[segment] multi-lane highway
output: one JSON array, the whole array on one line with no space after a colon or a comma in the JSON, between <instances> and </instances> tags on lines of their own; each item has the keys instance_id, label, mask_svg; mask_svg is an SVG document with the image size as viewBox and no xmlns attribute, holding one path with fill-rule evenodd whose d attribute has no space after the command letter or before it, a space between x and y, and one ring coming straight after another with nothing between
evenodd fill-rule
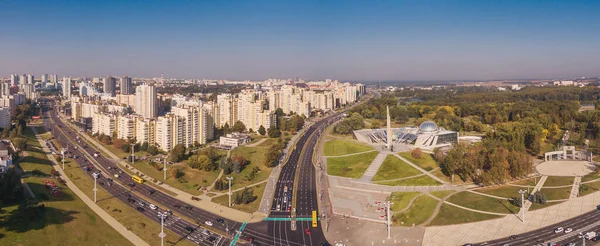
<instances>
[{"instance_id":1,"label":"multi-lane highway","mask_svg":"<svg viewBox=\"0 0 600 246\"><path fill-rule=\"evenodd\" d=\"M581 245L583 240L578 233L584 233L591 231L600 232L600 210L594 210L573 218L548 226L532 231L521 234L517 234L515 239L507 238L503 238L475 244L473 245L547 245L550 243L561 245L567 245L570 243L576 243L576 245ZM573 231L568 234L564 232L555 233L554 230L559 227L563 227L564 229L571 228ZM594 244L588 240L586 244L591 245Z\"/></svg>"},{"instance_id":2,"label":"multi-lane highway","mask_svg":"<svg viewBox=\"0 0 600 246\"><path fill-rule=\"evenodd\" d=\"M294 196L296 200L295 213L296 218L308 218L312 216L312 211L318 211L317 190L315 176L315 168L312 162L314 150L318 140L325 127L342 117L342 113L336 113L325 118L310 126L300 138L291 153L286 163L282 165L282 169L276 187L272 204L270 217L288 218L292 217L294 207L292 203ZM260 230L266 228L270 234L274 237L272 241L269 245L321 245L327 242L321 227L321 222L318 223L319 227L313 229L311 221L296 221L294 230L290 221L270 221L268 222L257 223L247 226L251 230ZM296 181L296 173L298 170L298 177Z\"/></svg>"},{"instance_id":3,"label":"multi-lane highway","mask_svg":"<svg viewBox=\"0 0 600 246\"><path fill-rule=\"evenodd\" d=\"M185 221L185 220L172 215L170 219L180 221L176 223L167 222L167 228L173 231L179 235L185 237L197 243L200 242L193 234L188 238L190 233L185 229L188 225L195 228L199 225L203 225L207 221L213 222L213 226L205 226L214 231L210 235L215 235L216 241L220 240L219 243L224 245L230 243L228 237L219 238L215 231L232 237L236 230L240 229L241 223L223 218L172 197L146 184L136 184L131 188L127 185L133 182L130 176L127 172L123 172L117 164L112 160L105 157L101 154L97 157L94 157L94 153L101 153L99 150L95 149L93 145L89 145L82 140L78 140L78 133L70 128L59 118L54 110L51 110L47 119L45 119L45 125L47 129L51 129L54 137L64 146L71 146L69 155L74 155L80 157L74 160L79 164L83 166L96 165L106 176L100 179L112 178L118 185L113 185L109 187L103 186L108 192L123 201L129 203L127 199L128 194L132 195L136 201L143 201L147 204L152 203L178 213L194 219L194 223ZM252 237L257 245L270 245L274 238L266 233L266 228L260 230L245 230L241 238ZM144 214L159 222L156 212L151 212L150 209L145 209ZM115 173L119 175L119 179L114 177ZM217 219L222 219L223 223L217 222ZM51 109L53 108L53 102L50 100ZM130 203L132 206L137 207L134 203ZM202 228L196 231L202 232ZM214 242L208 242L211 246ZM77 149L73 148L77 145Z\"/></svg>"}]
</instances>

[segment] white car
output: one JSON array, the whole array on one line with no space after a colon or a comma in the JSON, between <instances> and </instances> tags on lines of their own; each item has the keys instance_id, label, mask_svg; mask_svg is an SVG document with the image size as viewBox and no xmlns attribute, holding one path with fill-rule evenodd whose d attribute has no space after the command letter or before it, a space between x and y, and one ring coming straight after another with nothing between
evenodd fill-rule
<instances>
[{"instance_id":1,"label":"white car","mask_svg":"<svg viewBox=\"0 0 600 246\"><path fill-rule=\"evenodd\" d=\"M213 226L213 223L210 221L206 221L205 224L209 226Z\"/></svg>"},{"instance_id":2,"label":"white car","mask_svg":"<svg viewBox=\"0 0 600 246\"><path fill-rule=\"evenodd\" d=\"M572 228L568 228L564 230L564 233L569 233L573 231Z\"/></svg>"},{"instance_id":3,"label":"white car","mask_svg":"<svg viewBox=\"0 0 600 246\"><path fill-rule=\"evenodd\" d=\"M555 229L554 232L557 233L563 232L564 229L561 227L559 227Z\"/></svg>"},{"instance_id":4,"label":"white car","mask_svg":"<svg viewBox=\"0 0 600 246\"><path fill-rule=\"evenodd\" d=\"M158 209L157 208L157 206L153 204L150 204L149 207L154 210Z\"/></svg>"}]
</instances>

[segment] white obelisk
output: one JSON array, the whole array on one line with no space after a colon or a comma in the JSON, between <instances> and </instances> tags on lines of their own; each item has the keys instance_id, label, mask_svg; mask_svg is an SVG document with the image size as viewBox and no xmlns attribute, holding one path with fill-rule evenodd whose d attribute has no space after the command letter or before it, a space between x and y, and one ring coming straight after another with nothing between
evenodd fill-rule
<instances>
[{"instance_id":1,"label":"white obelisk","mask_svg":"<svg viewBox=\"0 0 600 246\"><path fill-rule=\"evenodd\" d=\"M387 111L387 139L386 148L391 149L393 143L392 140L391 122L389 110L389 106L386 107Z\"/></svg>"}]
</instances>

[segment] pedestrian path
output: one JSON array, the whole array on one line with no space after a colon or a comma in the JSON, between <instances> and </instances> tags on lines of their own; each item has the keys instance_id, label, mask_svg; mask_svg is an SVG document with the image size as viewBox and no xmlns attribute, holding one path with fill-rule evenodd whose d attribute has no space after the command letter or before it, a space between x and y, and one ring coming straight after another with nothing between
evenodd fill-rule
<instances>
[{"instance_id":1,"label":"pedestrian path","mask_svg":"<svg viewBox=\"0 0 600 246\"><path fill-rule=\"evenodd\" d=\"M405 158L401 156L396 153L393 154L393 155L420 171L425 174L437 181L443 184L447 184L447 182L434 175L427 171L423 169L417 165L411 162Z\"/></svg>"},{"instance_id":2,"label":"pedestrian path","mask_svg":"<svg viewBox=\"0 0 600 246\"><path fill-rule=\"evenodd\" d=\"M539 191L540 191L548 177L549 176L542 176L530 194L534 194ZM528 199L526 199L525 202L524 207L520 209L523 210L528 211L532 204L532 202Z\"/></svg>"},{"instance_id":3,"label":"pedestrian path","mask_svg":"<svg viewBox=\"0 0 600 246\"><path fill-rule=\"evenodd\" d=\"M347 154L334 156L324 156L327 158L335 158L351 156L363 154L373 152L378 150L369 150L367 151L359 152Z\"/></svg>"},{"instance_id":4,"label":"pedestrian path","mask_svg":"<svg viewBox=\"0 0 600 246\"><path fill-rule=\"evenodd\" d=\"M371 182L372 178L374 177L384 161L388 155L388 154L383 152L379 152L379 154L373 160L368 168L358 181L367 182Z\"/></svg>"},{"instance_id":5,"label":"pedestrian path","mask_svg":"<svg viewBox=\"0 0 600 246\"><path fill-rule=\"evenodd\" d=\"M53 155L49 154L50 150L45 147L44 140L39 136L35 127L31 127L44 152L45 152L49 160L54 163L53 168L60 173L61 178L65 179L67 187L71 189L77 196L101 218L114 229L127 239L134 245L150 245L147 243L129 230L96 204L75 185L66 174L63 169L59 167L58 163Z\"/></svg>"},{"instance_id":6,"label":"pedestrian path","mask_svg":"<svg viewBox=\"0 0 600 246\"><path fill-rule=\"evenodd\" d=\"M582 177L578 176L576 178L575 176L574 182L572 186L572 189L570 195L569 200L578 197L579 193L579 189L581 182Z\"/></svg>"}]
</instances>

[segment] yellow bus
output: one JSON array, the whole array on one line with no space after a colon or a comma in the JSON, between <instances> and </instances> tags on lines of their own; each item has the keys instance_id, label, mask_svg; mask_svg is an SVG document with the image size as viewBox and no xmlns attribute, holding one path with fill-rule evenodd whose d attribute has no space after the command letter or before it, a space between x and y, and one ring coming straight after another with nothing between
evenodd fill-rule
<instances>
[{"instance_id":1,"label":"yellow bus","mask_svg":"<svg viewBox=\"0 0 600 246\"><path fill-rule=\"evenodd\" d=\"M317 213L314 209L312 212L312 227L317 227L318 224L317 219Z\"/></svg>"},{"instance_id":2,"label":"yellow bus","mask_svg":"<svg viewBox=\"0 0 600 246\"><path fill-rule=\"evenodd\" d=\"M132 180L140 184L144 183L144 180L141 178L135 175L133 175L132 178Z\"/></svg>"}]
</instances>

